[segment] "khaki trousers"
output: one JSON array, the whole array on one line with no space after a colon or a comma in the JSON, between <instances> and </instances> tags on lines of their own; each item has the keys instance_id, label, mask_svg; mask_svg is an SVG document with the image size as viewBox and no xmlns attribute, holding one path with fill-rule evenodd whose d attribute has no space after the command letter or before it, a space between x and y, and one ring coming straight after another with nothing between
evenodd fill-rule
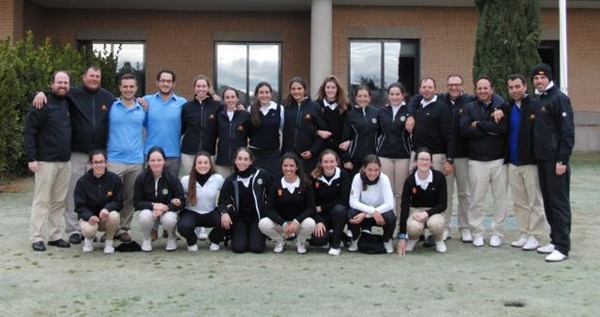
<instances>
[{"instance_id":1,"label":"khaki trousers","mask_svg":"<svg viewBox=\"0 0 600 317\"><path fill-rule=\"evenodd\" d=\"M517 166L512 164L508 164L508 182L510 187L514 205L514 211L518 227L521 234L534 235L539 241L543 233L546 220L542 196L539 184L537 165L527 165Z\"/></svg>"},{"instance_id":2,"label":"khaki trousers","mask_svg":"<svg viewBox=\"0 0 600 317\"><path fill-rule=\"evenodd\" d=\"M457 158L454 162L454 172L446 177L447 183L447 208L445 214L445 227L449 229L451 226L451 221L453 213L453 202L455 183L456 185L458 204L456 213L458 222L458 229L469 229L468 216L468 210L471 200L468 179L468 158Z\"/></svg>"},{"instance_id":3,"label":"khaki trousers","mask_svg":"<svg viewBox=\"0 0 600 317\"><path fill-rule=\"evenodd\" d=\"M395 199L395 211L398 220L400 219L401 207L401 199L403 187L405 181L409 174L410 159L396 159L380 157L381 165L381 172L388 176L391 184Z\"/></svg>"},{"instance_id":4,"label":"khaki trousers","mask_svg":"<svg viewBox=\"0 0 600 317\"><path fill-rule=\"evenodd\" d=\"M407 232L409 239L414 240L418 240L420 235L421 235L426 227L428 228L435 241L442 241L443 237L444 227L444 214L436 214L429 217L426 221L426 223L417 221L412 217L414 213L423 211L427 211L431 208L423 208L411 207L409 216L407 220Z\"/></svg>"},{"instance_id":5,"label":"khaki trousers","mask_svg":"<svg viewBox=\"0 0 600 317\"><path fill-rule=\"evenodd\" d=\"M54 241L62 238L60 231L60 223L65 211L65 199L67 195L71 178L71 162L48 162L38 161L38 170L35 174L35 181L31 215L30 222L30 238L32 243L44 240L42 231L47 218L48 241Z\"/></svg>"},{"instance_id":6,"label":"khaki trousers","mask_svg":"<svg viewBox=\"0 0 600 317\"><path fill-rule=\"evenodd\" d=\"M287 238L284 235L282 226L274 222L270 218L264 217L259 222L259 227L260 231L274 241L283 241ZM298 227L298 230L295 232L297 236L296 242L304 242L311 236L316 226L316 222L310 217L303 220Z\"/></svg>"},{"instance_id":7,"label":"khaki trousers","mask_svg":"<svg viewBox=\"0 0 600 317\"><path fill-rule=\"evenodd\" d=\"M87 221L80 219L79 224L83 236L88 239L92 239L96 235L97 231L103 231L106 233L105 238L107 240L113 240L116 232L119 227L120 219L119 213L115 211L111 211L107 219L102 219L96 224L92 225Z\"/></svg>"},{"instance_id":8,"label":"khaki trousers","mask_svg":"<svg viewBox=\"0 0 600 317\"><path fill-rule=\"evenodd\" d=\"M65 203L66 208L64 212L65 226L65 233L66 237L70 237L73 233L80 233L79 222L79 218L77 214L74 210L74 192L77 182L90 168L89 161L89 157L87 154L78 152L72 152L71 157L71 168L70 183Z\"/></svg>"},{"instance_id":9,"label":"khaki trousers","mask_svg":"<svg viewBox=\"0 0 600 317\"><path fill-rule=\"evenodd\" d=\"M504 158L492 161L483 161L469 160L468 164L469 168L468 170L469 184L471 191L471 203L469 209L468 215L471 232L475 235L484 235L483 223L484 215L483 206L487 192L491 185L493 201L493 209L492 234L503 237L504 225L507 212L507 206L506 202L507 196L507 168L504 164Z\"/></svg>"},{"instance_id":10,"label":"khaki trousers","mask_svg":"<svg viewBox=\"0 0 600 317\"><path fill-rule=\"evenodd\" d=\"M143 172L143 163L136 164L110 163L109 161L108 170L116 174L121 178L123 185L122 189L123 201L123 207L119 214L120 216L120 226L115 234L117 236L130 230L134 211L133 201L134 187L136 178Z\"/></svg>"}]
</instances>

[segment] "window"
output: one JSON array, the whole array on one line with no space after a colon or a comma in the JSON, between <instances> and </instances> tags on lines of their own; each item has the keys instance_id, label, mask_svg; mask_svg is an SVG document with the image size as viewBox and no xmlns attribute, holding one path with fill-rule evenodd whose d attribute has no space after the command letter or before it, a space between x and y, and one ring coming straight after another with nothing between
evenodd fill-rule
<instances>
[{"instance_id":1,"label":"window","mask_svg":"<svg viewBox=\"0 0 600 317\"><path fill-rule=\"evenodd\" d=\"M141 42L122 42L100 41L80 41L80 47L86 47L91 48L94 53L98 55L103 56L114 54L118 57L117 74L119 76L125 73L132 73L138 78L138 96L145 95L145 44Z\"/></svg>"},{"instance_id":2,"label":"window","mask_svg":"<svg viewBox=\"0 0 600 317\"><path fill-rule=\"evenodd\" d=\"M542 62L549 64L552 67L554 78L553 80L556 85L560 86L560 59L559 54L560 50L559 45L559 41L549 40L545 40L547 41L542 41L538 47L538 52L540 56Z\"/></svg>"},{"instance_id":3,"label":"window","mask_svg":"<svg viewBox=\"0 0 600 317\"><path fill-rule=\"evenodd\" d=\"M370 88L372 95L372 105L381 106L385 103L386 90L389 84L396 82L401 82L411 96L417 91L419 62L418 64L418 40L350 40L350 47L349 92L352 99L356 88L360 85L365 85Z\"/></svg>"},{"instance_id":4,"label":"window","mask_svg":"<svg viewBox=\"0 0 600 317\"><path fill-rule=\"evenodd\" d=\"M224 87L232 87L238 90L240 95L240 103L247 105L251 104L254 100L254 89L258 83L264 81L269 83L273 89L273 101L280 102L281 49L280 44L276 43L222 43L216 43L216 68L215 85L216 89L219 94L224 90Z\"/></svg>"}]
</instances>

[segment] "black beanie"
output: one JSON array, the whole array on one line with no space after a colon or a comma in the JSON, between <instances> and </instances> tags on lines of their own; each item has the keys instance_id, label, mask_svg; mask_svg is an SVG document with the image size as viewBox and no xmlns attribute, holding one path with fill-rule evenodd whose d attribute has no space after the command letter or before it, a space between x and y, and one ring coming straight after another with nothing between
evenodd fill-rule
<instances>
[{"instance_id":1,"label":"black beanie","mask_svg":"<svg viewBox=\"0 0 600 317\"><path fill-rule=\"evenodd\" d=\"M532 78L537 75L541 75L546 76L551 82L553 79L552 70L551 66L545 63L541 63L536 65L532 68L531 74L531 78Z\"/></svg>"}]
</instances>

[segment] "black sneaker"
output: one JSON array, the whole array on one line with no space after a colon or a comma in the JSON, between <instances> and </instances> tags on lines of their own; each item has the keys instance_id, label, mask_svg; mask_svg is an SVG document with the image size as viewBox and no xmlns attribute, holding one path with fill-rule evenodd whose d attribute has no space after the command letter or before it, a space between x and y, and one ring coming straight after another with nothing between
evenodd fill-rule
<instances>
[{"instance_id":1,"label":"black sneaker","mask_svg":"<svg viewBox=\"0 0 600 317\"><path fill-rule=\"evenodd\" d=\"M32 249L35 251L41 252L46 251L46 249L45 245L43 241L38 241L33 243L32 244Z\"/></svg>"},{"instance_id":2,"label":"black sneaker","mask_svg":"<svg viewBox=\"0 0 600 317\"><path fill-rule=\"evenodd\" d=\"M79 233L74 233L70 235L68 241L69 239L69 243L74 244L80 244L83 240L83 236Z\"/></svg>"},{"instance_id":3,"label":"black sneaker","mask_svg":"<svg viewBox=\"0 0 600 317\"><path fill-rule=\"evenodd\" d=\"M57 247L62 248L70 248L70 244L64 240L62 239L57 239L59 240L50 241L49 240L48 245Z\"/></svg>"}]
</instances>

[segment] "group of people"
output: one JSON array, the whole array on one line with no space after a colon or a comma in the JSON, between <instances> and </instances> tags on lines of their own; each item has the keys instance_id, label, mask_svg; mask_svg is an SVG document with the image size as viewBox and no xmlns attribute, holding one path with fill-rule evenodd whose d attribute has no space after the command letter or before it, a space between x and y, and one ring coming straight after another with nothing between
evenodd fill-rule
<instances>
[{"instance_id":1,"label":"group of people","mask_svg":"<svg viewBox=\"0 0 600 317\"><path fill-rule=\"evenodd\" d=\"M436 94L436 81L428 76L420 81L419 94L409 99L401 83L393 83L387 88L387 105L371 105L371 90L363 85L354 89L354 107L335 75L325 78L314 101L308 95L306 81L296 76L289 81L289 93L281 106L272 100L272 85L261 81L254 91L255 100L247 109L239 104L238 90L226 87L220 97L214 94L209 78L200 74L193 81L194 98L188 101L174 94L176 73L164 69L155 77L159 92L136 99L137 79L126 73L119 80L119 99L99 86L101 70L91 66L83 76L83 86L70 89L68 73L59 70L52 75L52 92L37 94L24 129L25 147L30 169L37 175L31 222L32 249L45 251L41 230L44 216L48 213L49 245L64 247L83 241L83 251L92 251L97 229L104 232L104 253L114 253L113 239L128 243L132 240L129 232L134 211L139 211L139 223L143 236L141 251L151 251L162 225L168 251L177 250L177 233L186 240L188 251L198 251L197 237L209 238L211 251L219 251L221 242L230 242L233 252L264 252L266 235L274 244L274 252L283 252L288 240L295 240L297 253L306 253L306 243L327 248L330 255L339 255L344 243L349 251L358 251L359 237L374 226L382 227L384 252L393 253L392 239L397 229L397 253L412 251L426 228L430 233L431 245L439 252L446 252L445 240L450 238L454 184L457 188L458 204L457 217L461 240L477 247L484 246L483 201L491 184L494 201L494 214L489 245L496 248L502 245L508 183L512 191L520 237L510 245L547 254L547 261L562 261L568 257L570 224L568 159L574 144L573 114L569 99L552 82L552 69L546 64L535 65L531 74L538 98L528 97L525 77L517 74L506 79L511 98L510 104L494 93L493 81L485 76L475 80L475 96L464 93L462 76L450 75L447 79L447 93ZM546 219L551 227L551 243L540 248L540 242ZM69 243L62 239L58 228L63 211ZM179 180L180 168L185 175Z\"/></svg>"}]
</instances>

